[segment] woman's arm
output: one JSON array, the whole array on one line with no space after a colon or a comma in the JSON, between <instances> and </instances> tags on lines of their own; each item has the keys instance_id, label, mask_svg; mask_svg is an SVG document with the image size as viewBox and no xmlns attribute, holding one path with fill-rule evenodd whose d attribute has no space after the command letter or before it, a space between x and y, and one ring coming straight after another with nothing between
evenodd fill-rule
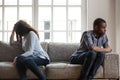
<instances>
[{"instance_id":1,"label":"woman's arm","mask_svg":"<svg viewBox=\"0 0 120 80\"><path fill-rule=\"evenodd\" d=\"M28 56L32 55L34 50L35 44L36 41L35 41L37 37L35 33L31 31L28 33L27 40L27 45L25 46L26 48L25 53L21 54L23 56Z\"/></svg>"},{"instance_id":2,"label":"woman's arm","mask_svg":"<svg viewBox=\"0 0 120 80\"><path fill-rule=\"evenodd\" d=\"M11 46L14 42L14 38L15 28L13 28L12 33L10 37L10 41L9 42Z\"/></svg>"}]
</instances>

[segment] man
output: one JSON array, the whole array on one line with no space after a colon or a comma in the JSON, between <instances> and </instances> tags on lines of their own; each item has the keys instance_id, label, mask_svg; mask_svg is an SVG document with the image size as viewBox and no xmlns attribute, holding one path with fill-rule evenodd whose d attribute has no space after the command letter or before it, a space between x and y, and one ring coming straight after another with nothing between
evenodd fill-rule
<instances>
[{"instance_id":1,"label":"man","mask_svg":"<svg viewBox=\"0 0 120 80\"><path fill-rule=\"evenodd\" d=\"M98 18L94 21L93 26L93 30L85 31L83 34L81 39L79 48L73 53L70 59L70 63L73 64L82 64L82 68L81 73L79 80L91 80L95 75L98 69L102 63L104 59L105 55L105 53L111 52L112 51L108 44L108 39L106 33L105 35L107 25L105 20L102 19L102 18Z\"/></svg>"}]
</instances>

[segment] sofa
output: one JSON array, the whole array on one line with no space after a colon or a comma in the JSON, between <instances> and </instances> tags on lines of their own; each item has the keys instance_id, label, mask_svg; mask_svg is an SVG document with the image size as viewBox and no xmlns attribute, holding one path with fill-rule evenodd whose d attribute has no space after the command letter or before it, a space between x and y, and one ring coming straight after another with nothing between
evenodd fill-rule
<instances>
[{"instance_id":1,"label":"sofa","mask_svg":"<svg viewBox=\"0 0 120 80\"><path fill-rule=\"evenodd\" d=\"M79 44L80 43L62 43L48 42L50 43L44 42L39 43L42 45L43 49L47 52L50 57L51 61L51 63L46 66L47 67L40 65L42 66L39 66L42 71L43 71L46 76L48 80L68 80L72 79L73 80L77 80L80 75L80 73L82 65L76 64L71 64L69 63L69 59L72 53L78 48ZM6 79L10 80L18 79L18 74L16 68L12 63L14 57L20 53L24 51L22 49L18 44L14 44L14 46L10 46L9 44L5 43L4 43L0 41L0 80L4 80ZM99 68L94 78L96 80L117 80L119 76L119 58L118 54L114 53L106 53L106 55L104 61L100 67ZM32 79L34 80L38 78L29 70L27 70L27 75L28 79Z\"/></svg>"}]
</instances>

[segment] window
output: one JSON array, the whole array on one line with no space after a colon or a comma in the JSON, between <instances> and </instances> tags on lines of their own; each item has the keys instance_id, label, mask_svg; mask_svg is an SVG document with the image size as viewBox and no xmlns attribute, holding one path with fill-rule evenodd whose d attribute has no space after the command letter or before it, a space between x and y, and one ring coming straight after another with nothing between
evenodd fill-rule
<instances>
[{"instance_id":1,"label":"window","mask_svg":"<svg viewBox=\"0 0 120 80\"><path fill-rule=\"evenodd\" d=\"M21 19L26 21L32 25L32 9L33 5L32 4L32 0L0 0L0 40L4 41L5 42L9 42L9 37L10 39L11 32L15 23L19 20Z\"/></svg>"},{"instance_id":2,"label":"window","mask_svg":"<svg viewBox=\"0 0 120 80\"><path fill-rule=\"evenodd\" d=\"M37 30L38 30L40 37L40 41L55 42L79 42L82 33L86 28L86 12L86 0L0 0L0 40L7 42L9 41L9 38L13 27L16 22L21 19L26 21L30 24Z\"/></svg>"}]
</instances>

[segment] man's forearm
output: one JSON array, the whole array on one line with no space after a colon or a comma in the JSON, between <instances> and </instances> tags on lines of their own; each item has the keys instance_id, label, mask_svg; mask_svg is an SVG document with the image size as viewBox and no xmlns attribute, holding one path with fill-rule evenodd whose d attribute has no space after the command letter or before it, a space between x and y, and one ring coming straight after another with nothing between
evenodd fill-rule
<instances>
[{"instance_id":1,"label":"man's forearm","mask_svg":"<svg viewBox=\"0 0 120 80\"><path fill-rule=\"evenodd\" d=\"M113 51L109 48L111 47L102 48L95 46L93 46L92 49L93 50L97 52L103 52L107 53Z\"/></svg>"}]
</instances>

